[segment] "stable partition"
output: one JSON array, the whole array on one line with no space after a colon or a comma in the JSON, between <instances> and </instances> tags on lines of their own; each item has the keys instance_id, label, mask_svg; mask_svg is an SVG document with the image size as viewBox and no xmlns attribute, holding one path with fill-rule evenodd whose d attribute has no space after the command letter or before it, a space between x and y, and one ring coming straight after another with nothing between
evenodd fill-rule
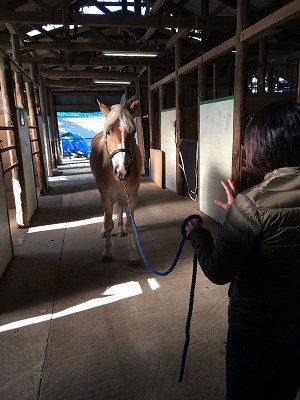
<instances>
[{"instance_id":1,"label":"stable partition","mask_svg":"<svg viewBox=\"0 0 300 400\"><path fill-rule=\"evenodd\" d=\"M200 128L199 137L200 149L199 172L199 209L204 213L218 222L222 224L225 218L225 211L213 203L216 199L227 202L227 197L221 184L221 180L225 180L232 175L232 156L233 134L233 97L226 97L208 101L204 101L200 103Z\"/></svg>"},{"instance_id":2,"label":"stable partition","mask_svg":"<svg viewBox=\"0 0 300 400\"><path fill-rule=\"evenodd\" d=\"M37 207L37 197L32 155L30 137L28 123L27 111L23 109L17 109L18 128L20 144L20 149L22 156L22 165L20 165L20 160L18 160L19 164L19 171L21 167L23 169L25 188L19 188L18 185L14 186L14 193L16 204L16 214L17 224L20 226L29 226L29 222L33 214ZM21 202L20 190L25 190L25 204Z\"/></svg>"},{"instance_id":3,"label":"stable partition","mask_svg":"<svg viewBox=\"0 0 300 400\"><path fill-rule=\"evenodd\" d=\"M1 157L0 158L0 227L1 225L0 234L0 276L2 275L13 254L13 250L12 245L10 228L9 219L6 200L5 189L3 175L3 167Z\"/></svg>"},{"instance_id":4,"label":"stable partition","mask_svg":"<svg viewBox=\"0 0 300 400\"><path fill-rule=\"evenodd\" d=\"M161 121L160 127L161 133L161 149L164 153L164 163L163 170L164 182L164 186L172 191L176 192L176 134L175 130L176 116L176 109L169 109L167 110L162 110L160 115Z\"/></svg>"}]
</instances>

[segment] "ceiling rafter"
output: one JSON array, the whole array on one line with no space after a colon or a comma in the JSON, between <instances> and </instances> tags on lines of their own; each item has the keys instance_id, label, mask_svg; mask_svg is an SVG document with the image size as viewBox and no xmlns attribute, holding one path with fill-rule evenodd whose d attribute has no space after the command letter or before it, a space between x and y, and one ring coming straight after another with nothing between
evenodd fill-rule
<instances>
[{"instance_id":1,"label":"ceiling rafter","mask_svg":"<svg viewBox=\"0 0 300 400\"><path fill-rule=\"evenodd\" d=\"M163 15L143 16L127 15L125 19L123 15L98 15L71 13L69 21L70 24L97 26L116 27L142 27L165 28L163 27L176 28L217 29L234 27L235 18L231 17L215 17L211 18L207 17L183 17ZM49 23L56 24L62 24L63 19L62 14L58 12L38 14L25 11L3 11L0 15L0 22L5 23L16 23L45 24Z\"/></svg>"},{"instance_id":2,"label":"ceiling rafter","mask_svg":"<svg viewBox=\"0 0 300 400\"><path fill-rule=\"evenodd\" d=\"M42 0L27 0L39 6L43 9L47 11L52 11L53 7L44 1Z\"/></svg>"}]
</instances>

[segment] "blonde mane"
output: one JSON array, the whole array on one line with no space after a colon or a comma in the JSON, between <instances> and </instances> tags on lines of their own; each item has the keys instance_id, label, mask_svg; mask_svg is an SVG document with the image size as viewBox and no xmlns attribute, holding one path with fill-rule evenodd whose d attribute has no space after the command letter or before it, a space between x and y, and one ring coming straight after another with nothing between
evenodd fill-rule
<instances>
[{"instance_id":1,"label":"blonde mane","mask_svg":"<svg viewBox=\"0 0 300 400\"><path fill-rule=\"evenodd\" d=\"M105 130L108 129L114 125L119 118L120 124L120 129L122 133L129 132L127 133L132 133L135 129L133 121L130 112L123 107L119 104L115 105L113 105L110 112L107 116L105 121L104 128Z\"/></svg>"}]
</instances>

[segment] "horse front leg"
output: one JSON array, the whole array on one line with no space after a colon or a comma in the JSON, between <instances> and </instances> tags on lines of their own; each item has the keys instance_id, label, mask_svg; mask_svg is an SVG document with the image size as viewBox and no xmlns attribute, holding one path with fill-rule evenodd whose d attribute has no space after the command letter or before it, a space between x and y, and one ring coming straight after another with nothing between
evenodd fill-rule
<instances>
[{"instance_id":1,"label":"horse front leg","mask_svg":"<svg viewBox=\"0 0 300 400\"><path fill-rule=\"evenodd\" d=\"M131 223L130 215L129 212L128 205L126 205L126 214L127 218L126 225L126 229L128 233L128 237L129 257L129 265L132 267L139 267L143 264L142 263L138 254L136 246L135 237ZM134 211L136 204L136 199L131 197L130 202L132 215Z\"/></svg>"},{"instance_id":2,"label":"horse front leg","mask_svg":"<svg viewBox=\"0 0 300 400\"><path fill-rule=\"evenodd\" d=\"M127 232L124 227L123 214L124 208L124 204L121 202L119 202L118 205L119 205L118 216L117 234L119 237L123 237L127 235Z\"/></svg>"},{"instance_id":3,"label":"horse front leg","mask_svg":"<svg viewBox=\"0 0 300 400\"><path fill-rule=\"evenodd\" d=\"M106 262L107 263L112 261L113 260L112 253L112 247L111 234L114 227L113 219L112 218L113 206L110 202L106 201L103 203L104 209L104 227L102 228L102 237L106 238L104 251L102 253L102 262ZM104 236L103 234L104 232L105 234Z\"/></svg>"}]
</instances>

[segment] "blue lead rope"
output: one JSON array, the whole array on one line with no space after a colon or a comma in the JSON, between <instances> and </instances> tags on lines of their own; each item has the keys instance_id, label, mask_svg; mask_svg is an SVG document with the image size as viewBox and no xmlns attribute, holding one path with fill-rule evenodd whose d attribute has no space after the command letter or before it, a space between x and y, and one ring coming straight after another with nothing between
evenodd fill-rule
<instances>
[{"instance_id":1,"label":"blue lead rope","mask_svg":"<svg viewBox=\"0 0 300 400\"><path fill-rule=\"evenodd\" d=\"M132 214L130 214L131 221L132 225L135 235L138 248L142 258L145 264L150 271L155 274L161 276L165 276L172 272L176 265L178 261L182 251L185 241L190 239L185 233L185 229L188 222L193 219L197 219L203 224L202 218L198 214L191 215L184 220L181 226L181 232L182 238L180 241L176 255L170 267L165 271L159 271L154 268L145 256L140 240L136 224L134 218ZM197 267L197 256L194 252L193 265L193 269L191 286L188 313L185 330L185 342L182 353L181 364L180 372L178 380L181 383L183 379L184 372L186 359L190 338L190 328L193 308L194 300L195 287L196 283Z\"/></svg>"}]
</instances>

